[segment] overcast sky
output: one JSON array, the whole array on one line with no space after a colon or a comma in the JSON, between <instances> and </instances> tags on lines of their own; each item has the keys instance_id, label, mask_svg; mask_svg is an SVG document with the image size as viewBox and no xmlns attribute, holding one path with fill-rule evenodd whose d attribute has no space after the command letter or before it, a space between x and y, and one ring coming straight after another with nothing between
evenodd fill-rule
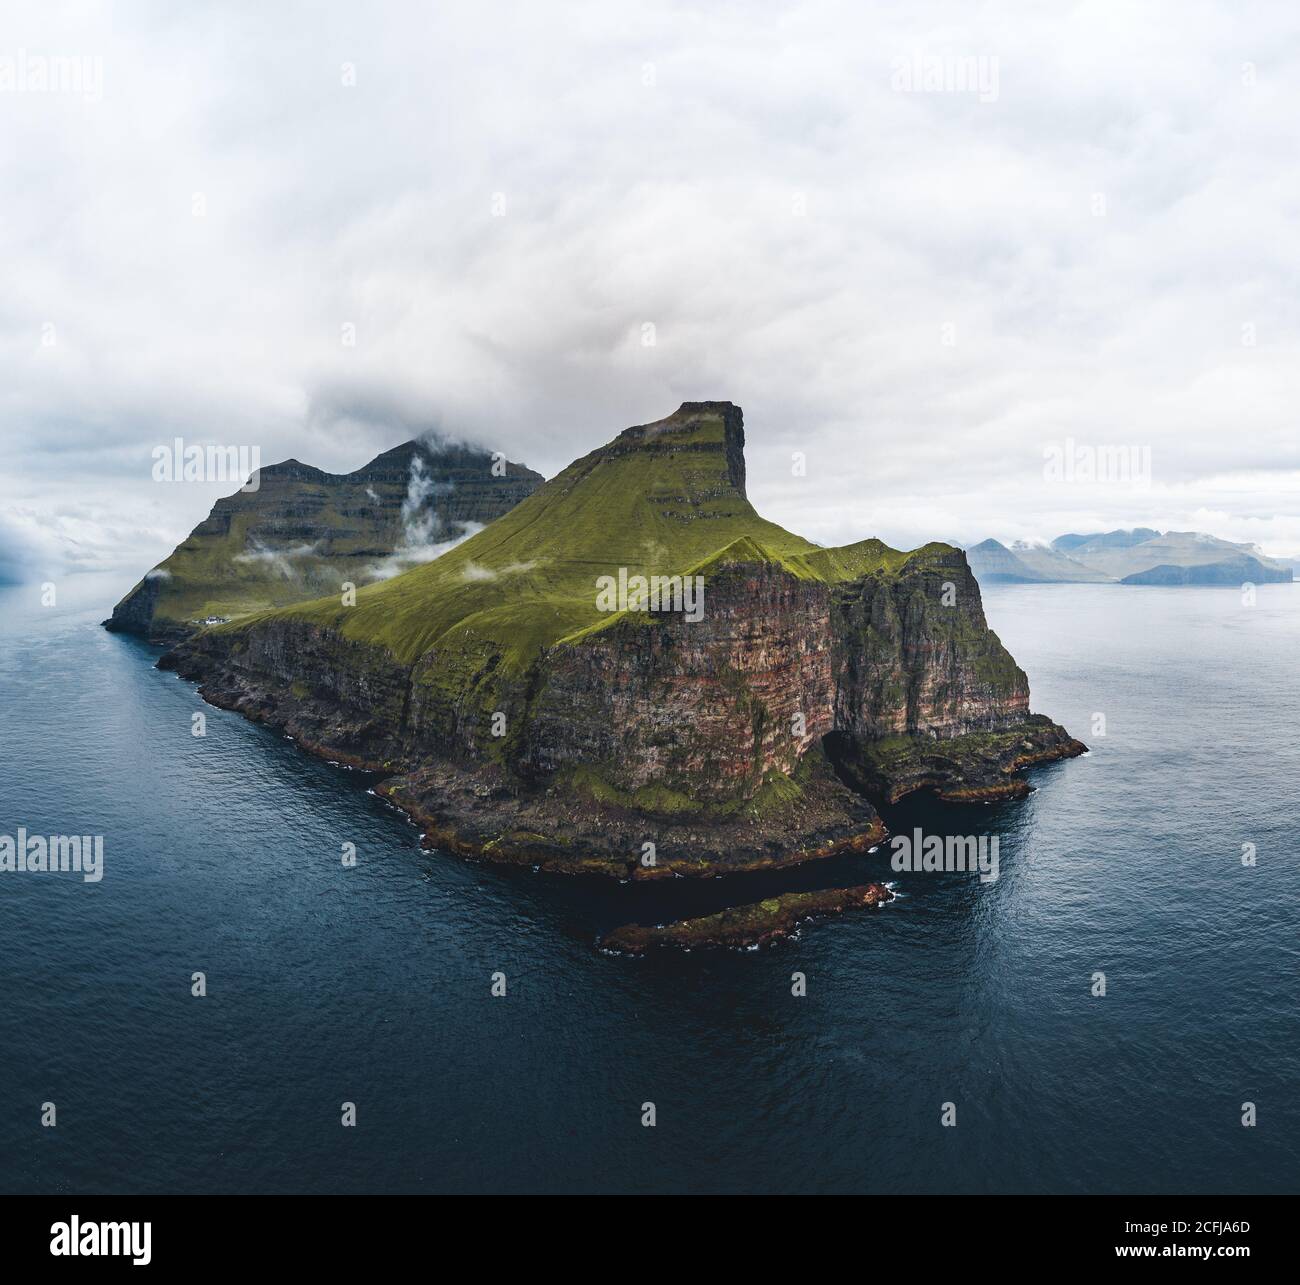
<instances>
[{"instance_id":1,"label":"overcast sky","mask_svg":"<svg viewBox=\"0 0 1300 1285\"><path fill-rule=\"evenodd\" d=\"M292 456L341 472L429 427L479 441L549 475L628 425L654 420L688 399L730 399L745 408L751 498L766 515L825 544L877 535L907 548L930 539L1031 538L1135 524L1202 530L1300 556L1300 434L1296 431L1300 80L1300 12L1293 3L878 4L426 3L75 4L5 2L0 30L0 562L46 575L81 566L140 572L167 554L229 486L153 482L152 449L173 439L259 447L265 463ZM1070 441L1150 450L1151 485L1062 483L1045 477L1045 451ZM33 58L91 58L81 90L32 85Z\"/></svg>"}]
</instances>

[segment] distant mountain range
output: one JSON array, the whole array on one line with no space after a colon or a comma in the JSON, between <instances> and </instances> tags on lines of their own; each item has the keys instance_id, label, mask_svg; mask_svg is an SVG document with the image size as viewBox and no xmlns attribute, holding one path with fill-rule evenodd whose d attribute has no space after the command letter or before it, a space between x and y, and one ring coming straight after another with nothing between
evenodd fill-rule
<instances>
[{"instance_id":1,"label":"distant mountain range","mask_svg":"<svg viewBox=\"0 0 1300 1285\"><path fill-rule=\"evenodd\" d=\"M1102 533L1061 535L1047 545L1020 541L1007 546L991 538L966 550L969 563L978 580L987 583L1115 583L1149 585L1239 585L1243 583L1292 582L1293 565L1267 557L1255 545L1234 543L1200 532L1160 532L1148 527Z\"/></svg>"}]
</instances>

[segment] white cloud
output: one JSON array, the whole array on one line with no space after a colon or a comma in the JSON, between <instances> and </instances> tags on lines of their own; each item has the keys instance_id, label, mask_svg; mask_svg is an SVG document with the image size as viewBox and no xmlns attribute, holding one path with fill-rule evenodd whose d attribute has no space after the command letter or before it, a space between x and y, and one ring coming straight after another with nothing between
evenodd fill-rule
<instances>
[{"instance_id":1,"label":"white cloud","mask_svg":"<svg viewBox=\"0 0 1300 1285\"><path fill-rule=\"evenodd\" d=\"M278 548L267 546L253 537L247 549L233 557L233 561L239 563L257 563L265 566L283 579L298 579L301 571L295 564L301 559L316 556L319 543L306 543Z\"/></svg>"},{"instance_id":2,"label":"white cloud","mask_svg":"<svg viewBox=\"0 0 1300 1285\"><path fill-rule=\"evenodd\" d=\"M455 529L444 538L438 539L431 536L416 544L404 543L395 550L393 554L373 565L367 574L373 579L388 579L415 566L432 561L484 529L483 524L475 522L458 522L451 524Z\"/></svg>"},{"instance_id":3,"label":"white cloud","mask_svg":"<svg viewBox=\"0 0 1300 1285\"><path fill-rule=\"evenodd\" d=\"M472 562L467 563L463 569L462 578L469 582L492 581L504 576L528 573L539 565L537 560L509 563L498 569L491 568Z\"/></svg>"},{"instance_id":4,"label":"white cloud","mask_svg":"<svg viewBox=\"0 0 1300 1285\"><path fill-rule=\"evenodd\" d=\"M978 9L960 3L680 5L627 3L431 7L415 0L374 8L345 4L189 8L50 3L9 18L4 40L15 49L103 57L103 97L0 93L6 287L0 302L0 505L52 556L81 565L150 566L205 514L223 487L151 484L150 450L178 433L345 471L425 428L441 427L551 473L629 424L657 419L684 399L729 398L746 408L751 497L768 516L827 544L874 534L905 546L933 538L1049 538L1063 531L1143 524L1256 540L1270 553L1300 553L1294 494L1300 440L1291 421L1296 363L1293 124L1300 107L1300 60L1287 12L1217 3ZM1064 439L1151 446L1154 484L1144 495L1045 486L1042 447ZM998 98L891 90L894 61L913 56L997 58ZM807 454L807 477L790 476L793 450Z\"/></svg>"}]
</instances>

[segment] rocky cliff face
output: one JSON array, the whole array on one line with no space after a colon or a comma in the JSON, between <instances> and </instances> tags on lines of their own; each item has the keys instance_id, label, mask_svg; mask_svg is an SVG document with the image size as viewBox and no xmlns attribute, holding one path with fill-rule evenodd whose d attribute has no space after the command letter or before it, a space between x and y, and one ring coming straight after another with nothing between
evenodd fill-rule
<instances>
[{"instance_id":1,"label":"rocky cliff face","mask_svg":"<svg viewBox=\"0 0 1300 1285\"><path fill-rule=\"evenodd\" d=\"M879 841L884 829L863 796L889 798L914 787L950 788L954 797L1003 797L1021 765L1083 751L1060 727L1028 714L1028 681L988 626L964 554L943 544L900 554L875 541L824 551L758 518L744 497L743 430L736 407L702 402L656 424L629 430L548 483L497 523L437 561L359 595L355 612L321 603L202 632L161 662L200 682L207 698L273 724L319 753L393 773L383 791L422 820L438 846L558 869L595 869L641 878L783 864ZM626 574L631 571L700 579L704 610L601 610L597 577Z\"/></svg>"},{"instance_id":2,"label":"rocky cliff face","mask_svg":"<svg viewBox=\"0 0 1300 1285\"><path fill-rule=\"evenodd\" d=\"M835 729L865 741L896 734L948 737L1007 726L1028 714L1029 681L987 625L977 584L960 549L944 549L890 577L870 575L834 586L831 629L836 641L835 662L836 692Z\"/></svg>"},{"instance_id":3,"label":"rocky cliff face","mask_svg":"<svg viewBox=\"0 0 1300 1285\"><path fill-rule=\"evenodd\" d=\"M891 576L868 574L837 585L802 577L747 540L727 548L707 570L707 617L694 625L675 612L627 616L597 633L549 651L527 717L520 767L534 776L562 773L576 762L625 797L646 789L676 791L699 800L752 796L772 772L789 776L805 753L833 731L863 743L898 734L942 739L1012 728L1028 716L1028 682L984 620L978 588L958 550L947 550Z\"/></svg>"},{"instance_id":4,"label":"rocky cliff face","mask_svg":"<svg viewBox=\"0 0 1300 1285\"><path fill-rule=\"evenodd\" d=\"M171 643L192 634L212 620L226 620L339 592L345 582L359 585L394 574L496 519L534 491L543 479L537 474L513 462L494 468L494 457L478 449L412 441L386 452L351 474L334 475L292 459L260 470L256 491L241 491L217 501L209 515L167 559L149 572L118 604L105 627Z\"/></svg>"},{"instance_id":5,"label":"rocky cliff face","mask_svg":"<svg viewBox=\"0 0 1300 1285\"><path fill-rule=\"evenodd\" d=\"M588 781L597 779L615 793L634 799L639 791L657 791L704 803L752 797L771 773L791 775L802 755L832 729L835 700L828 586L799 578L741 541L707 569L704 619L690 623L681 612L631 613L591 636L555 647L546 654L520 746L519 767L532 777L543 778L580 766Z\"/></svg>"},{"instance_id":6,"label":"rocky cliff face","mask_svg":"<svg viewBox=\"0 0 1300 1285\"><path fill-rule=\"evenodd\" d=\"M420 755L426 748L410 736L407 715L411 689L411 674L380 649L346 639L307 621L272 617L261 627L236 632L204 631L160 659L159 665L203 682L203 695L212 702L283 730L308 747L349 763L381 770L408 755Z\"/></svg>"}]
</instances>

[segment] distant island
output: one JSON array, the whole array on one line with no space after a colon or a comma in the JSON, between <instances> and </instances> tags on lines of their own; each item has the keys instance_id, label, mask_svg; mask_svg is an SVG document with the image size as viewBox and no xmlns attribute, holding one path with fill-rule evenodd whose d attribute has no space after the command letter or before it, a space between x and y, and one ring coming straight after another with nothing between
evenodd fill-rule
<instances>
[{"instance_id":1,"label":"distant island","mask_svg":"<svg viewBox=\"0 0 1300 1285\"><path fill-rule=\"evenodd\" d=\"M1255 545L1234 543L1200 532L1160 532L1149 527L1100 533L1060 535L1049 544L1017 542L1007 546L991 538L966 550L972 571L982 583L1117 583L1129 585L1233 585L1293 581L1292 565L1266 557Z\"/></svg>"},{"instance_id":2,"label":"distant island","mask_svg":"<svg viewBox=\"0 0 1300 1285\"><path fill-rule=\"evenodd\" d=\"M421 823L429 847L506 863L640 880L772 868L866 847L886 837L874 804L929 787L943 799L1015 799L1029 792L1020 770L1086 750L1047 717L1030 713L1028 679L986 623L976 580L961 549L937 542L903 553L875 539L824 549L760 517L745 496L744 430L740 409L728 402L687 403L662 421L633 427L534 488L534 475L517 466L511 492L481 492L505 511L439 557L357 589L323 593L322 576L350 574L363 553L351 537L339 566L311 563L312 601L261 607L262 598L285 583L231 581L227 564L254 538L273 555L274 541L313 544L322 556L339 556L326 532L364 519L376 539L365 557L389 551L399 524L365 507L349 474L346 486L265 469L284 493L270 517L225 520L226 501L161 568L170 570L146 620L138 586L113 615L112 629L129 627L154 638L181 633L159 664L197 682L211 702L283 730L309 752L383 775L378 791ZM401 505L400 469L391 470L382 505ZM775 919L803 915L804 902L781 903ZM216 624L195 623L214 611L247 613ZM775 931L771 914L754 912L743 921ZM441 477L444 463L435 453L418 468ZM472 467L453 494L475 493ZM205 540L225 541L219 552L202 554Z\"/></svg>"}]
</instances>

